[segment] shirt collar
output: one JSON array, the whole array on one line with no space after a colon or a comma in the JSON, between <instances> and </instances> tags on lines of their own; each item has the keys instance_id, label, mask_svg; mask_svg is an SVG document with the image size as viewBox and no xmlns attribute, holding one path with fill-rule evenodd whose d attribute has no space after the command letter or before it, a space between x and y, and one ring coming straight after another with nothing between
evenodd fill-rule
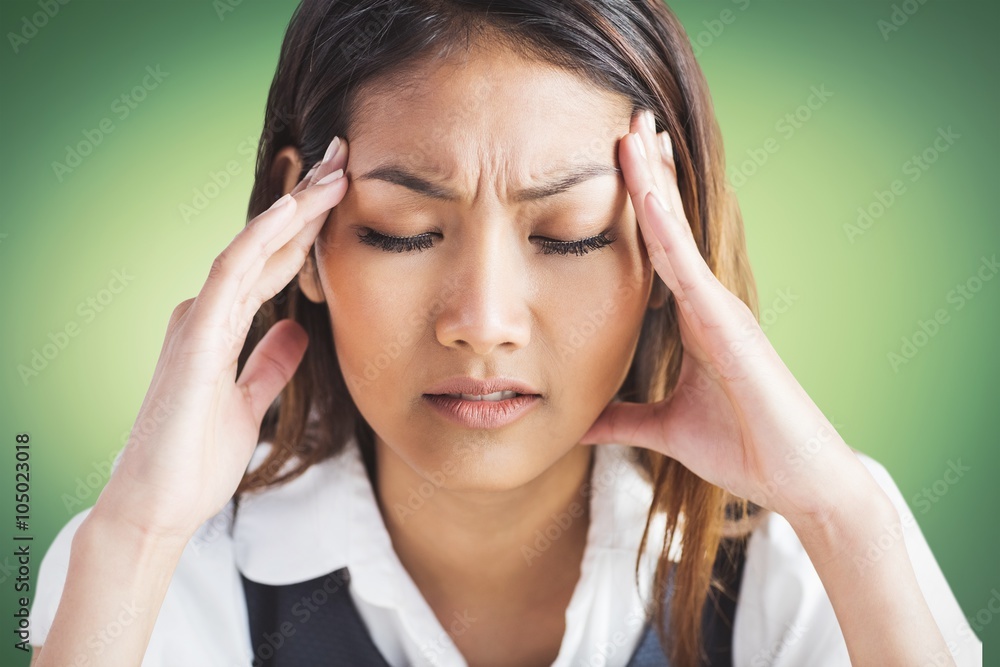
<instances>
[{"instance_id":1,"label":"shirt collar","mask_svg":"<svg viewBox=\"0 0 1000 667\"><path fill-rule=\"evenodd\" d=\"M353 590L375 604L390 606L399 604L398 575L403 570L378 507L356 438L352 436L341 452L312 466L289 482L243 496L233 522L234 557L238 570L250 580L271 585L282 585L311 580L343 567L350 568ZM595 445L595 459L590 481L590 521L585 552L593 558L596 553L612 551L634 564L652 497L651 485L637 470L632 449L621 444ZM261 442L250 463L251 469L265 458L271 443ZM647 543L654 547L660 544L654 525Z\"/></svg>"}]
</instances>

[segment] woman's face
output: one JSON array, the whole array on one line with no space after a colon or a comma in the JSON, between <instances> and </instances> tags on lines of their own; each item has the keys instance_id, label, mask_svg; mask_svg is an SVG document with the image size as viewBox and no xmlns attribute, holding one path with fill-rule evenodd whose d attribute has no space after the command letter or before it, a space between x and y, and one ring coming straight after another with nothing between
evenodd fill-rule
<instances>
[{"instance_id":1,"label":"woman's face","mask_svg":"<svg viewBox=\"0 0 1000 667\"><path fill-rule=\"evenodd\" d=\"M393 453L422 477L452 490L497 490L515 488L533 480L569 454L623 382L633 356L645 310L649 305L653 276L617 160L617 141L629 131L630 104L572 75L504 53L477 52L460 65L438 63L412 79L413 88L367 92L349 135L348 190L318 238L316 274L304 273L299 279L308 298L328 303L338 360L355 403L375 432L379 450ZM454 423L435 410L425 395L437 384L454 376L515 378L532 386L540 396L521 418L499 428L477 428ZM614 242L583 249L584 254L546 252L542 241L578 241L603 234ZM394 237L426 236L390 251L360 240L369 230Z\"/></svg>"}]
</instances>

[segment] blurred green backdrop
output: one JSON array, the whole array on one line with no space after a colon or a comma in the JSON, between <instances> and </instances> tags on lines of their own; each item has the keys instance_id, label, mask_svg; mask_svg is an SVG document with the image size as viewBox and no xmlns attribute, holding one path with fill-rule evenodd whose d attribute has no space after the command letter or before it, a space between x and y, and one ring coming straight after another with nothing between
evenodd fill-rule
<instances>
[{"instance_id":1,"label":"blurred green backdrop","mask_svg":"<svg viewBox=\"0 0 1000 667\"><path fill-rule=\"evenodd\" d=\"M997 545L998 400L1000 279L994 280L1000 236L996 212L997 96L999 6L986 2L792 2L678 0L670 3L689 31L708 79L725 140L731 181L741 200L765 329L788 366L849 443L881 461L897 480L967 616L984 640L1000 636L1000 624L986 606L1000 587ZM32 578L50 541L72 514L92 504L144 398L172 306L198 292L213 258L243 225L264 103L293 1L78 2L66 4L5 0L0 4L3 158L0 274L4 283L0 383L5 460L0 485L7 546L0 551L0 609L14 630L14 443L17 432L31 435L31 506ZM0 664L28 665L9 639L0 650ZM952 463L970 468L952 484L943 475ZM37 350L38 375L21 375Z\"/></svg>"}]
</instances>

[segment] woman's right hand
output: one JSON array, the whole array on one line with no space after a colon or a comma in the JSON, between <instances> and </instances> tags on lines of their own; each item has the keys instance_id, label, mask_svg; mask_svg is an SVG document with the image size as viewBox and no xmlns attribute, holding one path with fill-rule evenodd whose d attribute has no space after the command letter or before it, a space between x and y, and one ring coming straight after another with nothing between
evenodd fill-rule
<instances>
[{"instance_id":1,"label":"woman's right hand","mask_svg":"<svg viewBox=\"0 0 1000 667\"><path fill-rule=\"evenodd\" d=\"M238 358L257 310L296 276L333 206L340 202L348 189L346 177L321 182L337 170L346 170L348 149L345 141L334 139L327 153L329 158L317 164L291 192L249 223L214 260L207 279L197 296L180 303L173 311L151 383L119 462L94 507L94 513L152 537L186 539L232 497L256 447L265 411L291 378L302 359L309 340L302 326L290 319L278 321L259 341L237 379Z\"/></svg>"}]
</instances>

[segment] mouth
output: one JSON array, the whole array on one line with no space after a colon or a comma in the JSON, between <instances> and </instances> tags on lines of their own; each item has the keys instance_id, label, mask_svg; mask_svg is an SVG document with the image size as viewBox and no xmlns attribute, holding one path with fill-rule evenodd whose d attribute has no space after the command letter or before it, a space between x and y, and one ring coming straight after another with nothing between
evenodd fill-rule
<instances>
[{"instance_id":1,"label":"mouth","mask_svg":"<svg viewBox=\"0 0 1000 667\"><path fill-rule=\"evenodd\" d=\"M531 383L517 378L497 376L481 379L470 376L456 376L440 382L426 389L425 396L447 396L472 401L501 401L522 396L541 396L541 392Z\"/></svg>"},{"instance_id":2,"label":"mouth","mask_svg":"<svg viewBox=\"0 0 1000 667\"><path fill-rule=\"evenodd\" d=\"M433 394L439 396L445 396L458 399L462 399L468 401L480 401L497 402L527 395L532 396L536 394L523 394L518 392L506 390L483 395L459 393Z\"/></svg>"},{"instance_id":3,"label":"mouth","mask_svg":"<svg viewBox=\"0 0 1000 667\"><path fill-rule=\"evenodd\" d=\"M510 424L523 416L542 403L542 396L533 384L517 378L497 376L482 379L469 376L455 376L430 387L422 396L425 402L439 417L466 428L478 429L497 428Z\"/></svg>"},{"instance_id":4,"label":"mouth","mask_svg":"<svg viewBox=\"0 0 1000 667\"><path fill-rule=\"evenodd\" d=\"M497 428L508 425L521 418L542 402L539 394L523 394L513 391L499 391L491 394L479 395L458 393L450 394L423 394L424 399L437 414L447 420L467 428L478 429Z\"/></svg>"}]
</instances>

